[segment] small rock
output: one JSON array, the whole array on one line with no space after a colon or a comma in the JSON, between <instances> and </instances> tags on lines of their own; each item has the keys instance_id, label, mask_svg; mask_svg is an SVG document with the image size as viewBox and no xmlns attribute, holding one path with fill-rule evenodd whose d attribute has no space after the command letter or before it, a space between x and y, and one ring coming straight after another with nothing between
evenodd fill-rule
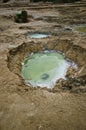
<instances>
[{"instance_id":1,"label":"small rock","mask_svg":"<svg viewBox=\"0 0 86 130\"><path fill-rule=\"evenodd\" d=\"M46 80L47 80L48 77L49 79L49 75L46 73L44 73L41 77L41 79Z\"/></svg>"}]
</instances>

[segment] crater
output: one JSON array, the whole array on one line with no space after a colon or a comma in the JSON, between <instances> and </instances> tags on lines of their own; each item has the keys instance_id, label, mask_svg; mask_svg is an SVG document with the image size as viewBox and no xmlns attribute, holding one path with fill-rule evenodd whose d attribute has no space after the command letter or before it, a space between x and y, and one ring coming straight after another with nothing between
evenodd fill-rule
<instances>
[{"instance_id":1,"label":"crater","mask_svg":"<svg viewBox=\"0 0 86 130\"><path fill-rule=\"evenodd\" d=\"M74 44L71 40L63 39L55 39L57 40L53 40L46 42L30 41L32 42L23 43L17 47L10 50L9 49L8 58L8 67L10 70L11 71L16 74L20 77L23 82L25 78L26 80L26 81L21 83L26 85L25 86L27 86L27 83L30 87L35 88L32 86L46 87L50 88L49 82L50 82L51 86L53 86L51 91L55 92L59 91L57 90L59 89L63 91L65 90L78 91L83 91L83 93L86 89L85 84L86 86L86 50L83 48ZM34 77L34 79L37 78L36 80L38 83L38 79L41 79L39 80L43 82L35 84L35 79L33 84L32 78ZM27 67L31 74L31 70L32 70L33 73L30 78L30 75L29 73L27 73ZM65 72L62 76L58 78L57 74L59 71L59 74L63 73L65 71ZM63 69L64 64L66 64L66 71L64 70ZM50 81L53 81L50 79L55 79L54 82L51 83ZM43 70L40 74L40 69L46 69L44 70ZM57 70L57 66L59 66L58 71ZM63 66L62 67L61 69L59 65ZM72 65L71 67L70 63L71 61ZM46 47L47 49L49 51L46 51ZM60 58L57 57L58 54ZM78 67L74 66L77 65ZM38 74L38 77L36 77L37 75ZM60 61L61 58L61 63ZM21 73L22 70L22 75ZM34 75L35 72L36 74ZM29 77L29 80L26 79L28 79ZM33 65L32 63L33 61ZM39 62L39 66L38 64ZM25 70L26 72L24 72ZM36 73L37 71L38 73ZM23 79L22 77L23 75ZM66 81L65 79L66 77ZM26 84L24 83L26 82ZM43 84L44 82L44 86ZM48 82L48 86L47 84ZM54 56L56 57L53 57Z\"/></svg>"}]
</instances>

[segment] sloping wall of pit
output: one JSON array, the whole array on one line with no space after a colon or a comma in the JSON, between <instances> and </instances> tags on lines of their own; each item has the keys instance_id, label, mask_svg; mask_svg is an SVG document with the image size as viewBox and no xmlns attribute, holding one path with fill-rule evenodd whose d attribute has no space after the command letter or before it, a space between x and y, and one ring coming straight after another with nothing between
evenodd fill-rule
<instances>
[{"instance_id":1,"label":"sloping wall of pit","mask_svg":"<svg viewBox=\"0 0 86 130\"><path fill-rule=\"evenodd\" d=\"M51 91L55 92L62 91L69 91L67 90L74 92L86 92L86 51L85 49L75 45L70 40L62 39L64 40L58 39L57 40L48 42L47 43L41 42L37 43L32 41L33 42L24 43L17 47L10 50L9 49L8 58L7 64L8 62L8 68L14 73L20 76L22 80L21 73L21 71L22 63L24 59L24 57L32 53L40 52L46 50L52 50L59 51L63 53L64 53L66 58L69 59L77 64L78 68L76 69L75 69L72 67L69 68L66 75L67 80L65 80L61 79L57 81L55 86Z\"/></svg>"}]
</instances>

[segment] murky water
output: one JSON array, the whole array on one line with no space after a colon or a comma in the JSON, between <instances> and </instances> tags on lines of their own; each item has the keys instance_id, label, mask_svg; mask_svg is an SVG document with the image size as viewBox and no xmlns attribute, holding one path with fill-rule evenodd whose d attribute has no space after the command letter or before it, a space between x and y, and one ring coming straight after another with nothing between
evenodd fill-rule
<instances>
[{"instance_id":1,"label":"murky water","mask_svg":"<svg viewBox=\"0 0 86 130\"><path fill-rule=\"evenodd\" d=\"M79 27L75 29L77 30L77 31L86 33L86 27Z\"/></svg>"},{"instance_id":2,"label":"murky water","mask_svg":"<svg viewBox=\"0 0 86 130\"><path fill-rule=\"evenodd\" d=\"M27 35L31 38L38 38L36 39L41 38L45 38L50 36L48 34L40 33L32 33Z\"/></svg>"},{"instance_id":3,"label":"murky water","mask_svg":"<svg viewBox=\"0 0 86 130\"><path fill-rule=\"evenodd\" d=\"M33 54L29 56L24 59L24 62L22 66L22 75L27 85L31 84L34 87L40 86L41 87L53 88L55 84L56 81L61 78L65 78L66 73L69 66L70 66L70 62L66 61L63 55L59 53L55 52L46 52L42 53L39 53Z\"/></svg>"},{"instance_id":4,"label":"murky water","mask_svg":"<svg viewBox=\"0 0 86 130\"><path fill-rule=\"evenodd\" d=\"M86 25L82 25L84 26L79 26L75 27L75 30L82 33L86 33Z\"/></svg>"}]
</instances>

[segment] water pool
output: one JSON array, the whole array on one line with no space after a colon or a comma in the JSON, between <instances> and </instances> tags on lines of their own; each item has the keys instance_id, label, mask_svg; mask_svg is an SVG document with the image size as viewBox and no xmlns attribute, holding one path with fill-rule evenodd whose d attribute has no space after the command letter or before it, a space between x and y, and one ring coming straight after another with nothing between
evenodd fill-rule
<instances>
[{"instance_id":1,"label":"water pool","mask_svg":"<svg viewBox=\"0 0 86 130\"><path fill-rule=\"evenodd\" d=\"M35 87L39 86L42 87L53 88L55 84L56 81L61 78L65 78L66 73L68 68L70 65L70 63L66 60L62 54L55 52L45 52L43 53L36 53L29 56L25 58L22 66L22 76L25 81L26 84L29 85L31 84L34 88Z\"/></svg>"},{"instance_id":2,"label":"water pool","mask_svg":"<svg viewBox=\"0 0 86 130\"><path fill-rule=\"evenodd\" d=\"M75 27L75 30L82 33L86 33L86 25L82 25L84 26L79 26Z\"/></svg>"},{"instance_id":3,"label":"water pool","mask_svg":"<svg viewBox=\"0 0 86 130\"><path fill-rule=\"evenodd\" d=\"M50 36L48 34L40 33L32 33L27 35L31 38L38 38L36 39L41 38L45 38Z\"/></svg>"}]
</instances>

